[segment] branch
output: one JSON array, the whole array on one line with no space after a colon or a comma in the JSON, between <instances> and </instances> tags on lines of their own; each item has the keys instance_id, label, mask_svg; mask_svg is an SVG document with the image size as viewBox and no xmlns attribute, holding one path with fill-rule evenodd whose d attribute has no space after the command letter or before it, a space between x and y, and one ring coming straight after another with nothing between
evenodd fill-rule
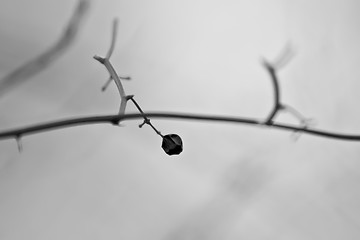
<instances>
[{"instance_id":1,"label":"branch","mask_svg":"<svg viewBox=\"0 0 360 240\"><path fill-rule=\"evenodd\" d=\"M129 80L131 78L129 77L119 77L119 76L116 72L113 66L110 62L110 58L113 52L115 45L117 33L117 29L118 21L117 19L114 19L113 25L112 38L109 50L105 58L100 57L96 55L93 58L98 61L105 66L108 71L110 75L110 77L102 88L102 91L104 91L113 79L118 89L120 96L120 105L119 114L125 114L126 105L128 100L128 98L121 82L121 79L125 79Z\"/></svg>"},{"instance_id":2,"label":"branch","mask_svg":"<svg viewBox=\"0 0 360 240\"><path fill-rule=\"evenodd\" d=\"M113 25L112 38L109 50L105 58L101 58L101 57L95 55L94 58L95 59L104 65L107 69L110 75L109 79L107 81L101 90L105 91L111 80L114 80L118 88L120 96L120 106L119 115L124 115L125 113L127 101L130 100L132 101L144 119L143 123L139 125L140 128L145 124L149 125L156 133L164 139L164 137L154 126L151 122L150 120L145 114L138 103L134 100L134 95L126 95L120 79L125 79L129 80L131 78L127 77L122 77L124 78L119 77L109 60L114 50L116 40L118 20L114 18Z\"/></svg>"},{"instance_id":3,"label":"branch","mask_svg":"<svg viewBox=\"0 0 360 240\"><path fill-rule=\"evenodd\" d=\"M86 0L80 0L67 26L59 40L50 48L46 51L40 55L26 63L0 80L0 96L7 92L18 85L24 82L32 76L36 75L47 67L61 55L73 42L77 35L79 31L80 25L86 14L90 5L90 1Z\"/></svg>"},{"instance_id":4,"label":"branch","mask_svg":"<svg viewBox=\"0 0 360 240\"><path fill-rule=\"evenodd\" d=\"M269 115L265 121L265 122L267 125L271 125L273 122L273 120L278 112L282 107L280 100L280 90L276 73L274 67L264 59L263 62L264 67L268 70L269 73L271 78L274 91L274 105L272 110Z\"/></svg>"},{"instance_id":5,"label":"branch","mask_svg":"<svg viewBox=\"0 0 360 240\"><path fill-rule=\"evenodd\" d=\"M106 56L107 59L111 59L110 58L112 54L114 49L117 36L118 19L115 18L113 22L112 37L110 47Z\"/></svg>"},{"instance_id":6,"label":"branch","mask_svg":"<svg viewBox=\"0 0 360 240\"><path fill-rule=\"evenodd\" d=\"M276 123L269 125L260 120L247 118L228 116L212 115L208 115L185 113L154 112L153 112L151 112L146 114L147 117L162 119L189 120L200 121L223 122L228 123L243 124L259 126L268 126L266 127L291 131L300 132L321 137L343 140L356 141L360 141L360 135L345 134L326 131L325 130L305 128L292 125ZM37 125L0 132L0 140L12 138L19 139L23 136L56 129L81 125L108 123L116 125L121 121L139 119L145 116L141 113L132 114L116 115L92 116L88 117L75 118L62 120L39 124Z\"/></svg>"},{"instance_id":7,"label":"branch","mask_svg":"<svg viewBox=\"0 0 360 240\"><path fill-rule=\"evenodd\" d=\"M141 115L142 115L144 119L143 123L139 125L140 129L144 124L148 124L159 136L164 137L153 125L147 115L145 115L145 114L138 103L135 100L133 95L130 95L129 98L134 104L139 111Z\"/></svg>"},{"instance_id":8,"label":"branch","mask_svg":"<svg viewBox=\"0 0 360 240\"><path fill-rule=\"evenodd\" d=\"M280 99L280 92L279 81L276 72L279 68L283 67L289 61L293 54L291 48L288 44L278 58L272 65L264 59L262 60L263 65L268 71L271 78L274 91L274 105L272 110L269 115L266 119L264 123L267 125L273 125L273 121L279 111L287 111L300 121L301 125L305 128L307 128L312 119L308 119L304 117L301 113L294 108L286 104L283 104Z\"/></svg>"},{"instance_id":9,"label":"branch","mask_svg":"<svg viewBox=\"0 0 360 240\"><path fill-rule=\"evenodd\" d=\"M120 105L119 114L125 114L126 105L127 101L127 96L121 82L120 78L116 72L114 68L110 62L109 59L105 58L102 58L96 55L95 54L94 58L104 65L110 74L111 78L112 79L113 79L116 84L117 87L120 95Z\"/></svg>"}]
</instances>

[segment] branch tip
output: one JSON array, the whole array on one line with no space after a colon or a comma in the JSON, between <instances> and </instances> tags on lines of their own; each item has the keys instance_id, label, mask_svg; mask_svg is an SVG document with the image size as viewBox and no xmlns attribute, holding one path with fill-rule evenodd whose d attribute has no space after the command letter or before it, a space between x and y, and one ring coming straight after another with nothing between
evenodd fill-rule
<instances>
[{"instance_id":1,"label":"branch tip","mask_svg":"<svg viewBox=\"0 0 360 240\"><path fill-rule=\"evenodd\" d=\"M277 69L281 69L280 68L285 66L286 64L290 62L291 59L295 54L292 47L290 43L287 43L282 52L274 62L274 67L275 65Z\"/></svg>"},{"instance_id":2,"label":"branch tip","mask_svg":"<svg viewBox=\"0 0 360 240\"><path fill-rule=\"evenodd\" d=\"M103 58L97 55L96 54L93 58L98 61L102 64L106 63L105 62L105 58Z\"/></svg>"},{"instance_id":3,"label":"branch tip","mask_svg":"<svg viewBox=\"0 0 360 240\"><path fill-rule=\"evenodd\" d=\"M131 77L130 76L124 77L118 76L121 78L119 79L127 80L131 80Z\"/></svg>"},{"instance_id":4,"label":"branch tip","mask_svg":"<svg viewBox=\"0 0 360 240\"><path fill-rule=\"evenodd\" d=\"M125 100L128 101L129 100L133 100L134 95L127 95L126 97L125 95Z\"/></svg>"},{"instance_id":5,"label":"branch tip","mask_svg":"<svg viewBox=\"0 0 360 240\"><path fill-rule=\"evenodd\" d=\"M139 123L139 128L142 128L146 123L145 119L140 125Z\"/></svg>"},{"instance_id":6,"label":"branch tip","mask_svg":"<svg viewBox=\"0 0 360 240\"><path fill-rule=\"evenodd\" d=\"M267 69L271 67L270 63L263 57L262 56L261 60L260 60L262 65Z\"/></svg>"},{"instance_id":7,"label":"branch tip","mask_svg":"<svg viewBox=\"0 0 360 240\"><path fill-rule=\"evenodd\" d=\"M106 56L107 59L110 59L111 55L112 55L115 45L117 34L117 30L118 20L116 17L113 21L112 37L110 47Z\"/></svg>"},{"instance_id":8,"label":"branch tip","mask_svg":"<svg viewBox=\"0 0 360 240\"><path fill-rule=\"evenodd\" d=\"M103 93L107 88L111 82L112 78L111 75L103 86L102 89Z\"/></svg>"},{"instance_id":9,"label":"branch tip","mask_svg":"<svg viewBox=\"0 0 360 240\"><path fill-rule=\"evenodd\" d=\"M21 153L23 149L21 138L21 137L20 133L19 135L16 135L15 138L17 143L18 151Z\"/></svg>"}]
</instances>

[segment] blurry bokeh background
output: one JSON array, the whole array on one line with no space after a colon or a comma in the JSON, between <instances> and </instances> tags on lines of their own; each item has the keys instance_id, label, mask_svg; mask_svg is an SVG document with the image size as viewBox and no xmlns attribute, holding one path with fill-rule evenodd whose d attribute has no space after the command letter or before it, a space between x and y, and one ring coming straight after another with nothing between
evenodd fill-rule
<instances>
[{"instance_id":1,"label":"blurry bokeh background","mask_svg":"<svg viewBox=\"0 0 360 240\"><path fill-rule=\"evenodd\" d=\"M24 137L22 141L24 150L19 154L15 140L0 140L0 239L129 239L359 239L360 232L360 143L341 141L304 135L294 142L289 132L239 125L161 120L152 119L153 124L163 133L178 133L184 141L184 151L180 156L168 157L160 147L162 141L149 127L137 128L141 120L124 122L122 127L96 125L62 129ZM360 86L360 37L359 18L360 2L355 0L272 0L116 0L92 1L74 43L43 71L0 96L0 126L2 130L62 118L118 113L119 96L113 83L104 94L100 89L108 77L106 69L92 58L95 54L105 56L110 43L112 19L116 16L120 19L118 37L112 62L119 74L132 76L132 81L124 82L126 93L133 94L145 111L160 110L231 115L265 119L273 105L273 92L270 78L260 63L261 56L273 61L289 42L296 55L279 73L283 101L317 121L317 128L346 133L360 133L360 111L358 107ZM78 2L71 0L1 0L0 8L0 79L46 50L59 39ZM276 119L282 122L297 123L291 116L283 114ZM136 112L129 102L127 112Z\"/></svg>"}]
</instances>

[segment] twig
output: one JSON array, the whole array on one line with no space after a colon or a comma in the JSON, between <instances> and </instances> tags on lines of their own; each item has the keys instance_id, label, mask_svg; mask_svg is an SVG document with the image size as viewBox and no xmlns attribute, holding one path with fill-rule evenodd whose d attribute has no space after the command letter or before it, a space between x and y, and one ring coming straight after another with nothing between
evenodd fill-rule
<instances>
[{"instance_id":1,"label":"twig","mask_svg":"<svg viewBox=\"0 0 360 240\"><path fill-rule=\"evenodd\" d=\"M308 128L307 124L308 120L298 111L294 108L288 105L282 103L280 99L280 92L279 81L277 75L275 71L282 67L288 63L293 54L288 43L283 52L273 64L271 64L264 59L263 60L263 65L268 71L271 78L274 91L274 105L269 115L266 119L264 123L267 125L272 125L273 121L279 111L287 111L298 119L303 126L303 128Z\"/></svg>"},{"instance_id":2,"label":"twig","mask_svg":"<svg viewBox=\"0 0 360 240\"><path fill-rule=\"evenodd\" d=\"M35 75L43 70L47 67L63 53L73 42L77 35L79 31L80 25L86 14L90 5L90 1L86 0L80 0L69 22L60 39L50 48L42 54L26 63L0 80L0 97L2 95L31 77Z\"/></svg>"},{"instance_id":3,"label":"twig","mask_svg":"<svg viewBox=\"0 0 360 240\"><path fill-rule=\"evenodd\" d=\"M103 86L102 89L102 91L105 91L111 82L112 80L111 76L110 76ZM127 76L128 77L125 77L119 76L120 79L125 80L131 80L131 78Z\"/></svg>"},{"instance_id":4,"label":"twig","mask_svg":"<svg viewBox=\"0 0 360 240\"><path fill-rule=\"evenodd\" d=\"M18 151L21 152L22 152L23 147L22 146L21 136L19 134L17 137L16 135L16 140L18 148Z\"/></svg>"},{"instance_id":5,"label":"twig","mask_svg":"<svg viewBox=\"0 0 360 240\"><path fill-rule=\"evenodd\" d=\"M278 58L274 61L273 66L277 69L279 69L285 66L291 59L294 55L293 47L292 47L290 43L287 43L284 48L282 52L279 54Z\"/></svg>"},{"instance_id":6,"label":"twig","mask_svg":"<svg viewBox=\"0 0 360 240\"><path fill-rule=\"evenodd\" d=\"M146 114L147 117L163 119L187 120L204 121L221 122L252 125L263 126L268 126L266 127L292 131L296 131L327 138L331 138L341 140L360 141L360 135L345 134L326 131L325 130L305 128L292 125L277 123L273 123L272 125L268 125L260 120L247 118L228 116L208 115L185 113L155 112L150 112ZM105 123L117 124L122 121L144 118L144 115L140 113L132 113L134 114L114 115L92 116L88 117L74 118L39 124L27 127L0 132L0 140L12 138L18 139L20 136L24 136L50 130L74 126Z\"/></svg>"},{"instance_id":7,"label":"twig","mask_svg":"<svg viewBox=\"0 0 360 240\"><path fill-rule=\"evenodd\" d=\"M265 121L265 124L270 125L273 123L273 120L280 109L282 109L282 106L280 100L280 90L276 73L274 67L270 64L264 59L263 62L264 67L267 69L271 77L273 89L274 89L274 105L272 110L269 115Z\"/></svg>"},{"instance_id":8,"label":"twig","mask_svg":"<svg viewBox=\"0 0 360 240\"><path fill-rule=\"evenodd\" d=\"M102 58L96 55L95 54L94 58L104 65L110 74L111 75L111 79L113 79L116 84L117 87L120 95L120 105L119 114L125 114L125 112L127 100L126 96L127 96L123 87L120 79L118 75L110 62L107 58Z\"/></svg>"},{"instance_id":9,"label":"twig","mask_svg":"<svg viewBox=\"0 0 360 240\"><path fill-rule=\"evenodd\" d=\"M144 122L138 126L141 128L144 124L148 124L156 133L162 137L164 136L154 127L149 118L145 114L139 105L135 100L133 95L131 95L127 97L134 103L134 104L139 111L142 116L143 116L144 120Z\"/></svg>"},{"instance_id":10,"label":"twig","mask_svg":"<svg viewBox=\"0 0 360 240\"><path fill-rule=\"evenodd\" d=\"M115 18L113 22L112 37L110 47L106 56L107 59L109 60L112 54L114 49L117 36L118 19Z\"/></svg>"},{"instance_id":11,"label":"twig","mask_svg":"<svg viewBox=\"0 0 360 240\"><path fill-rule=\"evenodd\" d=\"M108 71L110 75L109 79L107 81L103 87L102 90L104 91L107 87L111 80L115 80L114 81L118 89L120 96L120 105L119 114L125 114L126 105L128 100L126 93L121 82L121 78L119 76L116 72L113 66L110 62L109 58L110 58L113 52L116 40L117 30L118 21L116 18L113 23L112 39L111 42L110 47L107 54L105 58L100 57L96 55L94 56L94 60L95 59L104 65ZM129 77L125 77L124 79L130 79Z\"/></svg>"},{"instance_id":12,"label":"twig","mask_svg":"<svg viewBox=\"0 0 360 240\"><path fill-rule=\"evenodd\" d=\"M114 50L116 40L118 20L114 19L113 25L112 38L111 42L110 47L106 56L106 58L102 58L96 55L93 57L101 63L105 65L110 74L109 78L105 84L102 89L104 91L112 80L114 80L118 88L121 100L120 105L119 115L124 115L125 113L126 105L128 100L131 100L144 118L144 122L138 126L141 128L144 124L145 124L149 125L159 136L164 137L154 126L150 121L150 120L145 114L139 105L135 100L133 95L126 95L120 79L125 79L129 80L130 78L129 77L125 77L123 78L119 77L109 60Z\"/></svg>"}]
</instances>

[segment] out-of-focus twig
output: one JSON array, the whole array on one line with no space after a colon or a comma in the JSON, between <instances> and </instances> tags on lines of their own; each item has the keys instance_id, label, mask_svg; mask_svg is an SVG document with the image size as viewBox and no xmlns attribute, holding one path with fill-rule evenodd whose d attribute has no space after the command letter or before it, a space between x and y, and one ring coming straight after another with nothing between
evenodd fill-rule
<instances>
[{"instance_id":1,"label":"out-of-focus twig","mask_svg":"<svg viewBox=\"0 0 360 240\"><path fill-rule=\"evenodd\" d=\"M306 118L298 111L294 108L288 105L281 102L280 97L280 90L279 81L277 75L277 70L286 65L289 61L293 55L293 51L292 53L291 48L288 44L275 62L274 63L270 63L263 58L263 65L269 73L272 81L272 85L274 90L274 104L272 109L269 115L266 119L264 123L267 125L272 125L275 117L281 111L287 111L300 121L300 123L304 128L308 128L308 124L313 120Z\"/></svg>"},{"instance_id":2,"label":"out-of-focus twig","mask_svg":"<svg viewBox=\"0 0 360 240\"><path fill-rule=\"evenodd\" d=\"M33 59L16 69L0 80L0 97L15 87L24 82L30 78L43 70L56 60L67 48L71 45L78 34L81 24L89 8L90 2L89 0L80 0L71 18L62 35L55 44L46 51L40 55Z\"/></svg>"},{"instance_id":3,"label":"out-of-focus twig","mask_svg":"<svg viewBox=\"0 0 360 240\"><path fill-rule=\"evenodd\" d=\"M278 81L275 69L273 66L264 59L263 62L264 67L266 68L270 75L272 81L272 85L274 90L274 104L272 110L269 115L265 121L265 122L267 125L271 125L273 122L273 120L278 112L282 107L282 105L280 101L280 90Z\"/></svg>"}]
</instances>

